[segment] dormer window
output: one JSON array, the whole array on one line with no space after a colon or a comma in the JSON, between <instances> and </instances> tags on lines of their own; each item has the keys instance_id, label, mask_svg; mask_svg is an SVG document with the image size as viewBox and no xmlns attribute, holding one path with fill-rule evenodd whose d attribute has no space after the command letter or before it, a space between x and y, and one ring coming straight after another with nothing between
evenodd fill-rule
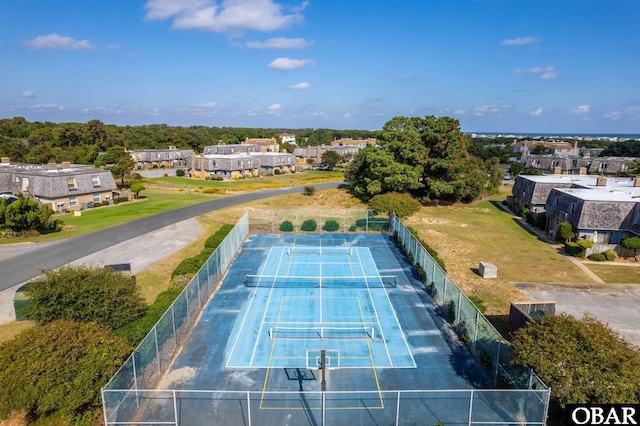
<instances>
[{"instance_id":1,"label":"dormer window","mask_svg":"<svg viewBox=\"0 0 640 426\"><path fill-rule=\"evenodd\" d=\"M92 175L91 178L92 186L96 187L99 186L100 186L100 177L97 175Z\"/></svg>"},{"instance_id":2,"label":"dormer window","mask_svg":"<svg viewBox=\"0 0 640 426\"><path fill-rule=\"evenodd\" d=\"M68 188L69 190L73 190L77 189L76 179L74 178L67 178L67 182Z\"/></svg>"}]
</instances>

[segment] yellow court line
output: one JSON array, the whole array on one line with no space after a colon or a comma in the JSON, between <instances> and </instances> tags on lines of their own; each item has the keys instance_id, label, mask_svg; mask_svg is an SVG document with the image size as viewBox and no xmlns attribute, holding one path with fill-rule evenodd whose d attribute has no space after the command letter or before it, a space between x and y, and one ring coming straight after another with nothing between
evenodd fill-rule
<instances>
[{"instance_id":1,"label":"yellow court line","mask_svg":"<svg viewBox=\"0 0 640 426\"><path fill-rule=\"evenodd\" d=\"M263 386L263 390L260 403L260 408L262 408L263 401L266 390L269 375L270 371L270 367L272 360L275 347L276 339L273 339L272 344L272 346L268 362L267 371L265 375L265 378ZM284 300L284 298L282 298L278 315L278 323L276 323L276 329L277 329L280 318L282 311Z\"/></svg>"},{"instance_id":2,"label":"yellow court line","mask_svg":"<svg viewBox=\"0 0 640 426\"><path fill-rule=\"evenodd\" d=\"M377 370L375 367L375 363L372 352L371 345L369 339L367 339L367 344L369 351L369 357L371 361L374 377L380 400L381 408L384 408L384 403L377 374ZM362 319L363 323L363 328L367 331L366 323L364 318L364 314L362 310L362 306L360 302L360 298L358 298L358 304Z\"/></svg>"}]
</instances>

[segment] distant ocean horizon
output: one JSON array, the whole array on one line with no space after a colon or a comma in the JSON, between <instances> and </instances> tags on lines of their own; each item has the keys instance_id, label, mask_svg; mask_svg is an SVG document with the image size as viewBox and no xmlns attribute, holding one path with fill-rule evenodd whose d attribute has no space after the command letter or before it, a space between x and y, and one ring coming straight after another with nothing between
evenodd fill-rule
<instances>
[{"instance_id":1,"label":"distant ocean horizon","mask_svg":"<svg viewBox=\"0 0 640 426\"><path fill-rule=\"evenodd\" d=\"M476 133L474 134L491 135L511 136L522 137L533 137L537 136L546 137L584 137L601 138L606 137L610 138L614 137L632 139L640 139L640 134L629 134L607 133L531 133L509 132L494 132L472 131L463 133L469 134Z\"/></svg>"}]
</instances>

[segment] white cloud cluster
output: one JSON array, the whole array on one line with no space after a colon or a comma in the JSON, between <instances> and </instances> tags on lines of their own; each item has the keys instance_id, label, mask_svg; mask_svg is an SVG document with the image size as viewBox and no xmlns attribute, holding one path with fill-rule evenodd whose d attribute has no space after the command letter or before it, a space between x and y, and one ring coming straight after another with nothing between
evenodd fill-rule
<instances>
[{"instance_id":1,"label":"white cloud cluster","mask_svg":"<svg viewBox=\"0 0 640 426\"><path fill-rule=\"evenodd\" d=\"M38 36L32 40L22 40L22 43L30 49L35 50L94 50L95 48L89 41L88 39L82 40L76 40L67 36L61 36L55 33L42 36Z\"/></svg>"},{"instance_id":2,"label":"white cloud cluster","mask_svg":"<svg viewBox=\"0 0 640 426\"><path fill-rule=\"evenodd\" d=\"M516 46L532 44L536 43L541 40L539 39L541 38L530 36L526 36L528 37L523 37L512 39L506 39L501 42L502 45L512 46Z\"/></svg>"},{"instance_id":3,"label":"white cloud cluster","mask_svg":"<svg viewBox=\"0 0 640 426\"><path fill-rule=\"evenodd\" d=\"M582 105L580 105L572 109L568 112L572 115L577 116L584 116L584 115L589 113L590 111L590 105L586 104Z\"/></svg>"},{"instance_id":4,"label":"white cloud cluster","mask_svg":"<svg viewBox=\"0 0 640 426\"><path fill-rule=\"evenodd\" d=\"M481 116L499 113L511 109L511 105L486 105L484 106L473 108L472 115L477 116Z\"/></svg>"},{"instance_id":5,"label":"white cloud cluster","mask_svg":"<svg viewBox=\"0 0 640 426\"><path fill-rule=\"evenodd\" d=\"M35 97L36 95L34 91L32 90L26 90L28 91L24 91L22 94L23 97Z\"/></svg>"},{"instance_id":6,"label":"white cloud cluster","mask_svg":"<svg viewBox=\"0 0 640 426\"><path fill-rule=\"evenodd\" d=\"M511 71L515 74L539 74L539 80L550 80L555 79L559 77L556 67L551 66L549 67L544 67L522 68L518 68Z\"/></svg>"},{"instance_id":7,"label":"white cloud cluster","mask_svg":"<svg viewBox=\"0 0 640 426\"><path fill-rule=\"evenodd\" d=\"M271 0L223 0L219 3L213 0L149 0L145 6L147 19L156 20L173 19L172 28L187 30L194 29L212 32L225 32L240 33L247 30L266 31L272 31L281 29L302 21L303 17L301 13L306 6L306 1L297 7L290 9L289 13L283 11L283 6Z\"/></svg>"},{"instance_id":8,"label":"white cloud cluster","mask_svg":"<svg viewBox=\"0 0 640 426\"><path fill-rule=\"evenodd\" d=\"M49 103L45 104L37 104L26 107L30 110L38 112L57 111L61 111L65 109L66 108L62 105L53 103Z\"/></svg>"},{"instance_id":9,"label":"white cloud cluster","mask_svg":"<svg viewBox=\"0 0 640 426\"><path fill-rule=\"evenodd\" d=\"M291 90L302 90L307 89L311 87L311 84L307 82L302 82L292 85L288 86L288 89Z\"/></svg>"},{"instance_id":10,"label":"white cloud cluster","mask_svg":"<svg viewBox=\"0 0 640 426\"><path fill-rule=\"evenodd\" d=\"M535 110L534 110L529 113L530 116L541 116L544 111L543 108L539 108Z\"/></svg>"},{"instance_id":11,"label":"white cloud cluster","mask_svg":"<svg viewBox=\"0 0 640 426\"><path fill-rule=\"evenodd\" d=\"M251 117L276 116L279 115L282 108L281 104L277 104L277 103L265 108L258 108L250 110L246 114Z\"/></svg>"},{"instance_id":12,"label":"white cloud cluster","mask_svg":"<svg viewBox=\"0 0 640 426\"><path fill-rule=\"evenodd\" d=\"M609 113L605 114L606 117L612 119L612 120L629 119L633 121L640 121L640 106L630 106L620 110L615 110Z\"/></svg>"},{"instance_id":13,"label":"white cloud cluster","mask_svg":"<svg viewBox=\"0 0 640 426\"><path fill-rule=\"evenodd\" d=\"M312 45L314 42L309 42L301 38L289 38L279 37L269 39L263 42L255 41L249 41L245 44L247 48L258 49L304 49Z\"/></svg>"},{"instance_id":14,"label":"white cloud cluster","mask_svg":"<svg viewBox=\"0 0 640 426\"><path fill-rule=\"evenodd\" d=\"M271 62L268 66L270 68L276 69L280 71L286 71L307 66L314 66L316 65L315 61L308 59L299 59L281 58L277 58Z\"/></svg>"}]
</instances>

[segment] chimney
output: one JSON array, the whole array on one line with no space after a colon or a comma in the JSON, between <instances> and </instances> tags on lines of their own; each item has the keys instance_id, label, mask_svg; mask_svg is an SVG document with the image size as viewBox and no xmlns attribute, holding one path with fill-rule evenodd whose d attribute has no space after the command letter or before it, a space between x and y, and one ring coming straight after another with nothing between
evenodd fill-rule
<instances>
[{"instance_id":1,"label":"chimney","mask_svg":"<svg viewBox=\"0 0 640 426\"><path fill-rule=\"evenodd\" d=\"M640 178L638 177L636 177L633 182L635 188L636 187L640 187Z\"/></svg>"},{"instance_id":2,"label":"chimney","mask_svg":"<svg viewBox=\"0 0 640 426\"><path fill-rule=\"evenodd\" d=\"M311 146L309 145L307 145L307 158L311 158Z\"/></svg>"},{"instance_id":3,"label":"chimney","mask_svg":"<svg viewBox=\"0 0 640 426\"><path fill-rule=\"evenodd\" d=\"M54 162L49 162L47 165L47 170L53 171L57 170L57 164Z\"/></svg>"},{"instance_id":4,"label":"chimney","mask_svg":"<svg viewBox=\"0 0 640 426\"><path fill-rule=\"evenodd\" d=\"M573 155L579 155L578 142L576 141L578 140L574 141L574 151Z\"/></svg>"},{"instance_id":5,"label":"chimney","mask_svg":"<svg viewBox=\"0 0 640 426\"><path fill-rule=\"evenodd\" d=\"M562 171L560 166L555 166L553 170L553 174L561 174Z\"/></svg>"},{"instance_id":6,"label":"chimney","mask_svg":"<svg viewBox=\"0 0 640 426\"><path fill-rule=\"evenodd\" d=\"M203 152L200 156L200 171L201 173L200 178L205 179L205 155Z\"/></svg>"},{"instance_id":7,"label":"chimney","mask_svg":"<svg viewBox=\"0 0 640 426\"><path fill-rule=\"evenodd\" d=\"M606 186L607 184L607 178L603 176L599 176L596 181L596 186Z\"/></svg>"},{"instance_id":8,"label":"chimney","mask_svg":"<svg viewBox=\"0 0 640 426\"><path fill-rule=\"evenodd\" d=\"M585 167L580 167L579 169L579 173L577 174L582 175L587 175L587 168Z\"/></svg>"},{"instance_id":9,"label":"chimney","mask_svg":"<svg viewBox=\"0 0 640 426\"><path fill-rule=\"evenodd\" d=\"M9 164L10 162L10 158L8 157L1 157L0 162L3 164Z\"/></svg>"},{"instance_id":10,"label":"chimney","mask_svg":"<svg viewBox=\"0 0 640 426\"><path fill-rule=\"evenodd\" d=\"M196 162L196 158L195 151L193 151L191 155L191 166L190 164L191 172L190 177L195 177L196 173L196 168L195 166Z\"/></svg>"},{"instance_id":11,"label":"chimney","mask_svg":"<svg viewBox=\"0 0 640 426\"><path fill-rule=\"evenodd\" d=\"M321 145L320 145L318 146L317 147L317 162L321 163Z\"/></svg>"},{"instance_id":12,"label":"chimney","mask_svg":"<svg viewBox=\"0 0 640 426\"><path fill-rule=\"evenodd\" d=\"M62 162L62 168L65 169L70 169L71 167L71 163L69 162Z\"/></svg>"}]
</instances>

